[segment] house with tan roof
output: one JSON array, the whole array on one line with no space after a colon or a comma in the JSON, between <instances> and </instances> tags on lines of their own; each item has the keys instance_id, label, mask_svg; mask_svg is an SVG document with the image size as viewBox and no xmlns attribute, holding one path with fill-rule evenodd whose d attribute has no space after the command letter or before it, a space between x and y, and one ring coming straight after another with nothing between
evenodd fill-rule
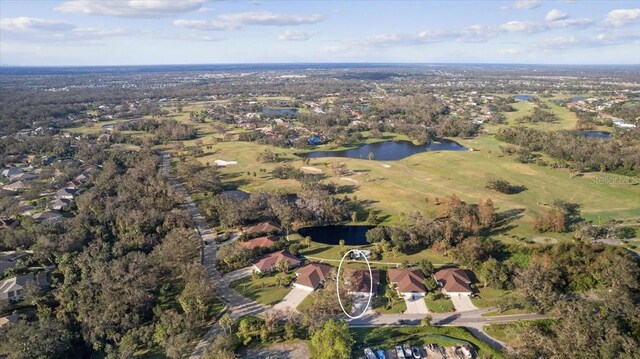
<instances>
[{"instance_id":1,"label":"house with tan roof","mask_svg":"<svg viewBox=\"0 0 640 359\"><path fill-rule=\"evenodd\" d=\"M273 222L264 222L245 228L244 230L245 234L250 237L259 235L264 234L273 234L277 233L281 231L281 227Z\"/></svg>"},{"instance_id":2,"label":"house with tan roof","mask_svg":"<svg viewBox=\"0 0 640 359\"><path fill-rule=\"evenodd\" d=\"M371 272L373 280L373 289L371 286L371 277L368 269L362 269L344 268L344 274L345 278L344 281L347 285L350 294L368 296L371 292L374 296L377 294L380 283L380 269L371 269Z\"/></svg>"},{"instance_id":3,"label":"house with tan roof","mask_svg":"<svg viewBox=\"0 0 640 359\"><path fill-rule=\"evenodd\" d=\"M464 270L457 268L446 268L438 271L434 273L434 277L437 282L442 288L444 293L450 296L457 295L463 295L468 296L472 294L471 281Z\"/></svg>"},{"instance_id":4,"label":"house with tan roof","mask_svg":"<svg viewBox=\"0 0 640 359\"><path fill-rule=\"evenodd\" d=\"M285 250L283 250L276 252L272 253L264 257L254 264L253 266L256 271L260 273L265 273L270 272L277 269L278 263L283 262L288 262L288 269L296 267L300 265L302 261Z\"/></svg>"},{"instance_id":5,"label":"house with tan roof","mask_svg":"<svg viewBox=\"0 0 640 359\"><path fill-rule=\"evenodd\" d=\"M388 270L389 282L394 285L399 295L407 298L422 297L426 295L427 290L424 284L425 277L423 273L420 269L400 269L392 268Z\"/></svg>"},{"instance_id":6,"label":"house with tan roof","mask_svg":"<svg viewBox=\"0 0 640 359\"><path fill-rule=\"evenodd\" d=\"M295 287L310 291L314 291L326 282L330 273L332 272L333 268L329 265L318 263L310 263L298 269L296 273L297 278L293 285Z\"/></svg>"},{"instance_id":7,"label":"house with tan roof","mask_svg":"<svg viewBox=\"0 0 640 359\"><path fill-rule=\"evenodd\" d=\"M255 248L270 248L276 244L277 237L273 236L264 236L262 237L258 237L250 240L244 241L239 241L239 244L243 247L251 250Z\"/></svg>"}]
</instances>

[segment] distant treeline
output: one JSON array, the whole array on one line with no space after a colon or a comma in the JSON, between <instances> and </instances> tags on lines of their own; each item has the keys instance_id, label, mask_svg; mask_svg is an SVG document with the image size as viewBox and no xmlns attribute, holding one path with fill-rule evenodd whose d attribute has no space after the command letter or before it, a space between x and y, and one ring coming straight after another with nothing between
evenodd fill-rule
<instances>
[{"instance_id":1,"label":"distant treeline","mask_svg":"<svg viewBox=\"0 0 640 359\"><path fill-rule=\"evenodd\" d=\"M619 131L610 139L606 140L586 137L576 131L562 131L550 132L524 127L516 127L512 128L503 128L496 134L496 138L507 143L518 145L530 151L543 152L555 159L568 162L577 171L606 171L629 175L640 175L640 133L636 131Z\"/></svg>"}]
</instances>

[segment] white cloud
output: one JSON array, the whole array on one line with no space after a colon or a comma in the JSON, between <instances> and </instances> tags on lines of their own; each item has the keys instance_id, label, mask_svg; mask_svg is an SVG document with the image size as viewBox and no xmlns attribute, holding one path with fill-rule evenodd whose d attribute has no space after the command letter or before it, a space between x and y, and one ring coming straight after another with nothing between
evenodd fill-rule
<instances>
[{"instance_id":1,"label":"white cloud","mask_svg":"<svg viewBox=\"0 0 640 359\"><path fill-rule=\"evenodd\" d=\"M13 32L21 32L44 31L51 32L68 31L73 30L76 26L65 22L54 20L49 20L27 17L18 17L16 18L4 18L0 19L0 29Z\"/></svg>"},{"instance_id":2,"label":"white cloud","mask_svg":"<svg viewBox=\"0 0 640 359\"><path fill-rule=\"evenodd\" d=\"M192 20L178 19L173 22L174 25L194 30L209 31L225 31L238 29L240 25L227 23L219 21L197 20Z\"/></svg>"},{"instance_id":3,"label":"white cloud","mask_svg":"<svg viewBox=\"0 0 640 359\"><path fill-rule=\"evenodd\" d=\"M286 30L285 32L281 33L278 37L279 40L284 41L305 41L318 34L314 31L309 32L296 30Z\"/></svg>"},{"instance_id":4,"label":"white cloud","mask_svg":"<svg viewBox=\"0 0 640 359\"><path fill-rule=\"evenodd\" d=\"M200 9L205 0L183 0L177 1L155 0L101 0L97 1L91 0L71 0L63 3L56 7L55 10L67 13L74 13L96 15L103 15L120 17L143 18L164 17L196 10Z\"/></svg>"},{"instance_id":5,"label":"white cloud","mask_svg":"<svg viewBox=\"0 0 640 359\"><path fill-rule=\"evenodd\" d=\"M546 18L545 16L546 21L552 22L560 20L564 20L569 18L569 15L557 9L552 9L547 13Z\"/></svg>"},{"instance_id":6,"label":"white cloud","mask_svg":"<svg viewBox=\"0 0 640 359\"><path fill-rule=\"evenodd\" d=\"M236 30L246 26L292 26L317 23L325 18L320 14L283 14L267 12L247 12L243 13L222 14L213 20L194 20L178 19L173 22L174 25L195 30L208 31L223 31Z\"/></svg>"},{"instance_id":7,"label":"white cloud","mask_svg":"<svg viewBox=\"0 0 640 359\"><path fill-rule=\"evenodd\" d=\"M519 0L515 2L514 7L517 9L527 10L536 8L542 5L542 1L540 0Z\"/></svg>"},{"instance_id":8,"label":"white cloud","mask_svg":"<svg viewBox=\"0 0 640 359\"><path fill-rule=\"evenodd\" d=\"M531 33L543 31L549 28L545 25L538 23L527 21L511 21L501 25L500 28L508 32L520 32Z\"/></svg>"},{"instance_id":9,"label":"white cloud","mask_svg":"<svg viewBox=\"0 0 640 359\"><path fill-rule=\"evenodd\" d=\"M614 10L608 13L606 18L603 23L603 25L608 26L619 27L624 26L631 23L640 21L640 9L620 9Z\"/></svg>"},{"instance_id":10,"label":"white cloud","mask_svg":"<svg viewBox=\"0 0 640 359\"><path fill-rule=\"evenodd\" d=\"M189 32L190 33L175 34L171 34L157 35L156 37L162 39L182 41L187 41L210 42L216 42L225 40L225 38L210 35L206 34Z\"/></svg>"},{"instance_id":11,"label":"white cloud","mask_svg":"<svg viewBox=\"0 0 640 359\"><path fill-rule=\"evenodd\" d=\"M550 26L555 28L558 27L582 27L582 28L590 26L594 24L595 22L591 19L586 18L582 18L580 19L570 19L560 20L554 21L549 24Z\"/></svg>"},{"instance_id":12,"label":"white cloud","mask_svg":"<svg viewBox=\"0 0 640 359\"><path fill-rule=\"evenodd\" d=\"M260 25L285 26L309 24L313 24L319 22L325 18L320 14L286 14L267 12L247 12L243 13L224 14L217 17L223 21L243 25Z\"/></svg>"}]
</instances>

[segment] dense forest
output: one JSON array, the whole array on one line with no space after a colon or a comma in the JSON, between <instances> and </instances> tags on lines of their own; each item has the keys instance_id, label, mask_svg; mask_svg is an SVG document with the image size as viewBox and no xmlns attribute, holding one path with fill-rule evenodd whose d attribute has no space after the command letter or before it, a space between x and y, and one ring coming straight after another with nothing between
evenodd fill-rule
<instances>
[{"instance_id":1,"label":"dense forest","mask_svg":"<svg viewBox=\"0 0 640 359\"><path fill-rule=\"evenodd\" d=\"M23 243L25 249L31 245L34 258L44 263L56 263L56 270L51 274L53 290L46 293L35 292L27 296L27 303L35 306L34 315L39 320L1 329L10 358L101 356L128 357L139 350L159 346L164 348L168 356L178 358L191 349L190 342L214 313L216 300L199 260L199 241L191 229L190 218L181 208L179 197L158 173L158 156L146 150L137 153L114 151L104 160L102 168L87 191L78 198L76 215L54 225L35 225L27 221L1 232L5 245L22 242L16 238L31 232L36 243Z\"/></svg>"}]
</instances>

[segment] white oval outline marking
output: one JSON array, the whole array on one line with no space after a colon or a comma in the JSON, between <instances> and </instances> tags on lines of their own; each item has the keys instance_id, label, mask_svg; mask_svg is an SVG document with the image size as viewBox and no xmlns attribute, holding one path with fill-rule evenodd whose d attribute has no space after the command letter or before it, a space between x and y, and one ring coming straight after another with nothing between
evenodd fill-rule
<instances>
[{"instance_id":1,"label":"white oval outline marking","mask_svg":"<svg viewBox=\"0 0 640 359\"><path fill-rule=\"evenodd\" d=\"M341 266L347 255L357 250L358 249L351 249L345 253L342 258L339 264L336 281L336 292L340 306L342 310L345 315L352 319L357 319L362 317L366 313L370 306L373 294L373 281L372 270L369 262L366 255L362 257L364 257L369 271L370 277L370 289L368 301L366 306L364 310L357 316L351 316L345 309L341 301L339 290L339 285L340 281L339 279Z\"/></svg>"}]
</instances>

